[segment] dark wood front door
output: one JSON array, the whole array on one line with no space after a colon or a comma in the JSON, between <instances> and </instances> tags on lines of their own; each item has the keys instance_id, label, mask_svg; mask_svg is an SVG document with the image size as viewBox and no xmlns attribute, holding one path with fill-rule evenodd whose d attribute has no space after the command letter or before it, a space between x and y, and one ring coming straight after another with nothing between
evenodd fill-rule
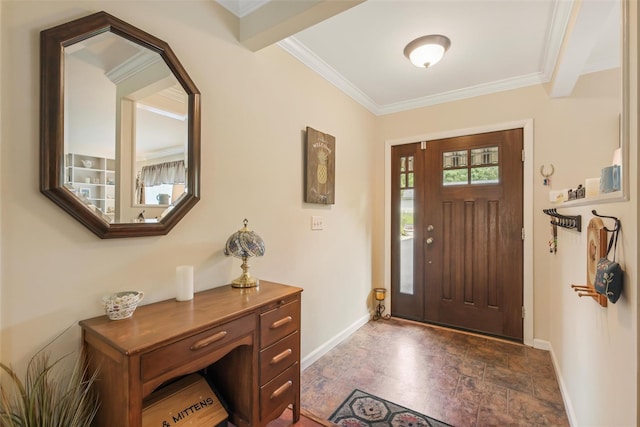
<instances>
[{"instance_id":1,"label":"dark wood front door","mask_svg":"<svg viewBox=\"0 0 640 427\"><path fill-rule=\"evenodd\" d=\"M399 316L481 332L522 341L523 335L522 311L523 299L523 196L522 129L511 130L430 141L420 147L412 143L414 156L421 160L414 160L412 228L412 286L408 286L405 272L404 285L397 275L407 268L407 249L402 255L402 243L407 244L406 223L400 230L401 235L392 249L392 313ZM397 150L406 156L407 148Z\"/></svg>"}]
</instances>

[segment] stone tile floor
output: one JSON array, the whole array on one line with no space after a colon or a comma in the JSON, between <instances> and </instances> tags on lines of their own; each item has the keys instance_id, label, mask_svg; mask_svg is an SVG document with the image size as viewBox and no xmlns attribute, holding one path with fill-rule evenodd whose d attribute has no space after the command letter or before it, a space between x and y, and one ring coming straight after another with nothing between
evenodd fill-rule
<instances>
[{"instance_id":1,"label":"stone tile floor","mask_svg":"<svg viewBox=\"0 0 640 427\"><path fill-rule=\"evenodd\" d=\"M369 322L301 373L301 407L323 419L327 419L355 388L375 395L458 427L475 426L570 426L568 421L549 352L505 341L392 318L388 321Z\"/></svg>"}]
</instances>

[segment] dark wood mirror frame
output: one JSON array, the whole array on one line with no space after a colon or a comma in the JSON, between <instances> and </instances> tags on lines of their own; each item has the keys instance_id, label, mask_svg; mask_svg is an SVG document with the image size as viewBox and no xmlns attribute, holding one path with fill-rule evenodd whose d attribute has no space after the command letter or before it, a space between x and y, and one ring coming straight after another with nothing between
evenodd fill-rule
<instances>
[{"instance_id":1,"label":"dark wood mirror frame","mask_svg":"<svg viewBox=\"0 0 640 427\"><path fill-rule=\"evenodd\" d=\"M200 199L200 93L167 43L105 12L99 12L46 30L41 32L41 58L40 188L43 193L81 223L101 238L116 238L166 235ZM90 209L76 196L64 187L65 160L64 155L64 48L91 37L108 31L141 45L159 54L172 72L187 94L188 112L188 136L187 191L170 211L161 219L156 222L140 223L109 223Z\"/></svg>"}]
</instances>

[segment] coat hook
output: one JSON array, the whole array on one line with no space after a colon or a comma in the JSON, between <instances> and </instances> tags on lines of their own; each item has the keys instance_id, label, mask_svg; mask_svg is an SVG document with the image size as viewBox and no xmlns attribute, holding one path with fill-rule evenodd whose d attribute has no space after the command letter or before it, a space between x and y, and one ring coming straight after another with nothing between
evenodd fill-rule
<instances>
[{"instance_id":1,"label":"coat hook","mask_svg":"<svg viewBox=\"0 0 640 427\"><path fill-rule=\"evenodd\" d=\"M613 232L619 230L621 224L619 219L617 217L598 214L596 210L592 210L592 214L597 217L611 219L615 221L614 229L612 230L606 227L602 227L608 232Z\"/></svg>"}]
</instances>

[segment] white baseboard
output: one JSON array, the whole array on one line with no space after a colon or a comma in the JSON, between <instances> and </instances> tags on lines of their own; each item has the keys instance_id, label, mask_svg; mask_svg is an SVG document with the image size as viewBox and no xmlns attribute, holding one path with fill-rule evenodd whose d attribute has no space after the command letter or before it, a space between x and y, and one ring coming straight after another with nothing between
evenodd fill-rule
<instances>
[{"instance_id":1,"label":"white baseboard","mask_svg":"<svg viewBox=\"0 0 640 427\"><path fill-rule=\"evenodd\" d=\"M533 342L533 348L549 351L551 350L551 345L549 341L538 339L534 339Z\"/></svg>"},{"instance_id":2,"label":"white baseboard","mask_svg":"<svg viewBox=\"0 0 640 427\"><path fill-rule=\"evenodd\" d=\"M536 348L548 350L550 353L556 374L556 376L562 397L570 426L577 426L578 424L571 400L560 370L557 358L549 341L539 340L534 340L534 347ZM535 344L541 345L539 347Z\"/></svg>"},{"instance_id":3,"label":"white baseboard","mask_svg":"<svg viewBox=\"0 0 640 427\"><path fill-rule=\"evenodd\" d=\"M351 325L328 341L313 351L301 360L301 370L304 370L337 345L370 320L370 314L367 314L359 319Z\"/></svg>"}]
</instances>

